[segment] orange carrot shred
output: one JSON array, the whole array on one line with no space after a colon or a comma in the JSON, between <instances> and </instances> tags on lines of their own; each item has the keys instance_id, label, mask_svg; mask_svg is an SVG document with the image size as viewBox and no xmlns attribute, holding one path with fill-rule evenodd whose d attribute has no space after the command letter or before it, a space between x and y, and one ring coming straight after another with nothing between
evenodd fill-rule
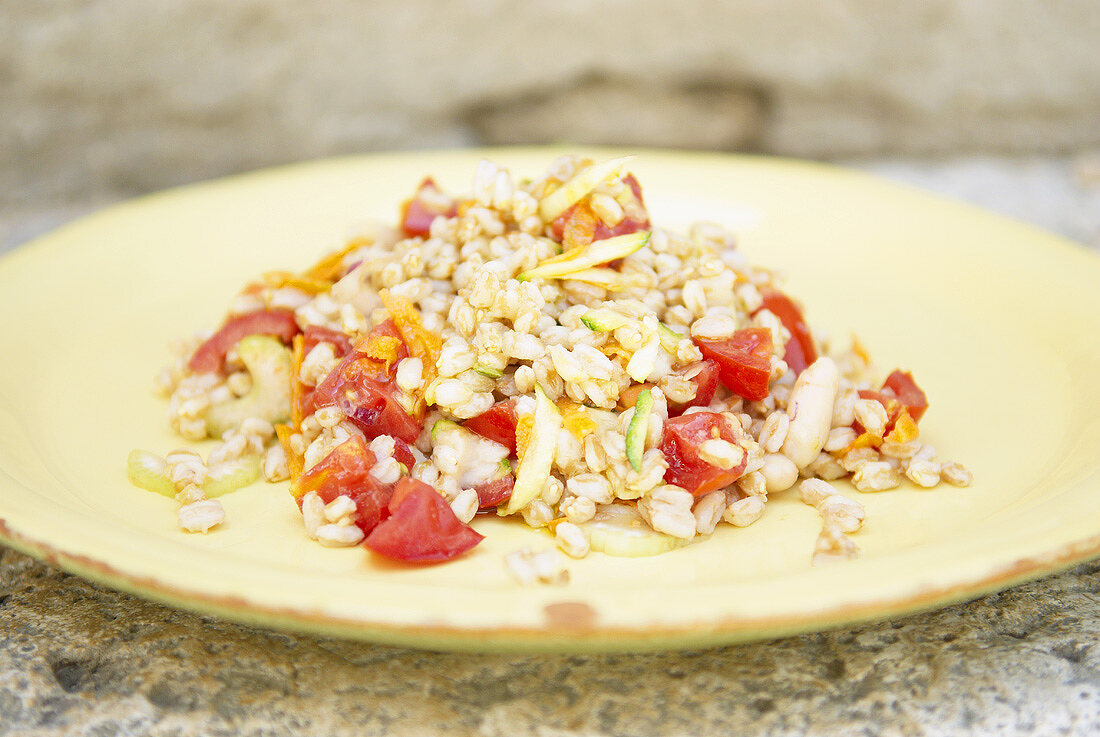
<instances>
[{"instance_id":1,"label":"orange carrot shred","mask_svg":"<svg viewBox=\"0 0 1100 737\"><path fill-rule=\"evenodd\" d=\"M859 448L872 447L877 447L883 443L883 437L867 432L865 432L860 435L845 448L840 453L840 455L845 455L850 452Z\"/></svg>"},{"instance_id":2,"label":"orange carrot shred","mask_svg":"<svg viewBox=\"0 0 1100 737\"><path fill-rule=\"evenodd\" d=\"M303 277L310 279L321 279L333 281L342 276L342 266L344 258L355 250L371 243L370 239L361 238L354 238L342 249L324 257L308 270L303 273Z\"/></svg>"},{"instance_id":3,"label":"orange carrot shred","mask_svg":"<svg viewBox=\"0 0 1100 737\"><path fill-rule=\"evenodd\" d=\"M293 338L292 359L290 381L290 398L292 417L292 425L295 432L299 430L303 419L302 414L303 410L302 403L303 396L302 385L300 380L302 364L304 360L304 336L300 334Z\"/></svg>"},{"instance_id":4,"label":"orange carrot shred","mask_svg":"<svg viewBox=\"0 0 1100 737\"><path fill-rule=\"evenodd\" d=\"M292 450L290 439L296 433L295 429L288 425L282 424L277 424L275 430L279 441L283 448L287 461L288 470L289 470L292 482L291 493L295 494L297 481L302 475L304 468L304 460Z\"/></svg>"},{"instance_id":5,"label":"orange carrot shred","mask_svg":"<svg viewBox=\"0 0 1100 737\"><path fill-rule=\"evenodd\" d=\"M885 440L889 442L898 443L904 443L916 439L919 435L919 429L916 422L912 418L909 413L907 408L903 408L900 413L895 423L893 430L886 436Z\"/></svg>"}]
</instances>

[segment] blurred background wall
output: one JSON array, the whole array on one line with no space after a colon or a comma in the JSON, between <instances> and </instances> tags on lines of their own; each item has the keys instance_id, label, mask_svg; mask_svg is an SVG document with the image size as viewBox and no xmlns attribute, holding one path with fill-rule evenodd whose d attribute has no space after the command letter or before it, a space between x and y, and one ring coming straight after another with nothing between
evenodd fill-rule
<instances>
[{"instance_id":1,"label":"blurred background wall","mask_svg":"<svg viewBox=\"0 0 1100 737\"><path fill-rule=\"evenodd\" d=\"M823 158L900 154L943 155L969 152L1062 154L1100 146L1100 6L1093 0L743 0L612 0L329 1L273 0L0 0L0 207L114 198L170 185L298 159L380 149L567 141L754 151Z\"/></svg>"}]
</instances>

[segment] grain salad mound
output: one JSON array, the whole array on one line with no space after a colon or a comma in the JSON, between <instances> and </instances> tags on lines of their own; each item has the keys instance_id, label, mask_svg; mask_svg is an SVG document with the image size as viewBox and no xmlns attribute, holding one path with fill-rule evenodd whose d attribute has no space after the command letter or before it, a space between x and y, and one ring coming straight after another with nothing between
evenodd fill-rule
<instances>
[{"instance_id":1,"label":"grain salad mound","mask_svg":"<svg viewBox=\"0 0 1100 737\"><path fill-rule=\"evenodd\" d=\"M514 517L533 528L547 528L568 556L656 554L704 538L722 523L744 528L764 515L768 496L795 487L823 519L813 561L855 557L864 508L829 483L847 477L859 492L883 492L907 480L920 487L969 484L970 473L920 441L918 425L929 403L910 373L896 369L878 383L863 346L833 351L806 323L799 303L783 292L772 271L749 264L729 233L712 223L696 223L683 235L652 225L639 182L627 172L628 158L600 162L564 156L539 178L516 183L509 172L486 160L478 164L470 197L455 200L427 178L403 206L397 227L377 225L302 273L270 272L243 288L219 329L176 346L177 360L158 377L172 427L187 440L221 439L205 460L194 451L132 452L127 467L134 484L177 499L182 529L205 532L225 519L218 496L256 481L289 481L308 535L325 546L363 546L392 559L420 563L454 559L483 539L468 523L480 512ZM521 581L562 581L565 573L549 552L524 549L507 555L508 568Z\"/></svg>"}]
</instances>

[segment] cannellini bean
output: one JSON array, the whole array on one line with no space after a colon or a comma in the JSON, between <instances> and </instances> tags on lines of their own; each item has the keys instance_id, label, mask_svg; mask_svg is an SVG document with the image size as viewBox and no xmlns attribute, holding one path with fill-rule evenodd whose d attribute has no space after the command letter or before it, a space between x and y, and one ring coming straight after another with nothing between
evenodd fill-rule
<instances>
[{"instance_id":1,"label":"cannellini bean","mask_svg":"<svg viewBox=\"0 0 1100 737\"><path fill-rule=\"evenodd\" d=\"M799 477L799 471L796 465L788 458L781 454L769 454L764 456L764 464L760 470L764 478L767 493L771 494L783 491L793 486Z\"/></svg>"},{"instance_id":2,"label":"cannellini bean","mask_svg":"<svg viewBox=\"0 0 1100 737\"><path fill-rule=\"evenodd\" d=\"M829 357L821 357L800 374L791 393L787 412L790 418L788 433L782 447L782 453L795 463L798 468L804 468L816 459L828 438L839 379L835 363Z\"/></svg>"}]
</instances>

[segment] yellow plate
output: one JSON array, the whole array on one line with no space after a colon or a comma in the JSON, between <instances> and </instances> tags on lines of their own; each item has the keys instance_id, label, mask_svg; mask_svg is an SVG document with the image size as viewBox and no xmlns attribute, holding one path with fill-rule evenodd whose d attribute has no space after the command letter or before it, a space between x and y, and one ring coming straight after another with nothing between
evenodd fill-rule
<instances>
[{"instance_id":1,"label":"yellow plate","mask_svg":"<svg viewBox=\"0 0 1100 737\"><path fill-rule=\"evenodd\" d=\"M427 172L452 191L466 191L476 162L486 154L511 166L518 176L537 175L558 151L529 149L383 155L294 166L166 192L115 207L40 239L0 260L0 299L5 349L0 365L0 539L80 575L150 598L247 622L432 648L582 650L694 647L811 630L944 605L1061 568L1100 552L1100 297L1100 260L1076 245L1018 223L854 172L792 161L643 151L634 165L657 223L678 228L703 217L743 229L743 247L755 261L789 273L791 291L805 301L811 323L840 337L857 330L883 370L910 368L932 400L922 431L944 458L959 459L975 472L972 488L901 489L860 497L869 517L857 539L863 559L814 570L809 560L820 522L790 491L772 500L762 521L746 529L723 527L708 541L652 558L619 559L596 555L571 564L572 582L565 587L519 587L506 574L501 555L522 545L550 547L545 535L489 518L474 524L488 539L471 554L449 565L412 569L380 564L360 549L324 549L307 540L285 485L259 484L224 498L228 523L205 536L178 532L173 501L128 486L124 474L125 455L136 446L163 453L182 444L169 434L151 379L167 359L167 341L216 324L234 291L251 276L276 268L302 268L341 243L351 223L364 216L395 219L398 206Z\"/></svg>"}]
</instances>

